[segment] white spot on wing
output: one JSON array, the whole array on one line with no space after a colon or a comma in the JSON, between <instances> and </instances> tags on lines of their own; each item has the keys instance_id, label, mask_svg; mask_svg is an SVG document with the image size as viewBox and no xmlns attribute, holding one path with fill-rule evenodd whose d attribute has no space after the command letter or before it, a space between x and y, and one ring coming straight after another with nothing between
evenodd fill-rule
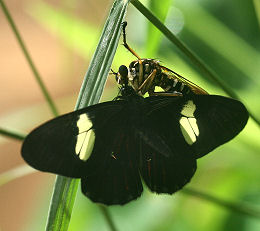
<instances>
[{"instance_id":1,"label":"white spot on wing","mask_svg":"<svg viewBox=\"0 0 260 231\"><path fill-rule=\"evenodd\" d=\"M87 114L81 114L79 117L79 118L77 122L77 126L79 130L79 134L80 133L84 132L90 129L93 125L90 119L88 118Z\"/></svg>"},{"instance_id":2,"label":"white spot on wing","mask_svg":"<svg viewBox=\"0 0 260 231\"><path fill-rule=\"evenodd\" d=\"M88 117L87 114L81 114L77 122L77 126L79 130L79 133L77 137L77 141L75 149L76 154L78 155L80 159L86 161L89 157L90 156L94 146L95 138L95 134L93 130L91 129L93 125L91 121Z\"/></svg>"},{"instance_id":3,"label":"white spot on wing","mask_svg":"<svg viewBox=\"0 0 260 231\"><path fill-rule=\"evenodd\" d=\"M185 103L181 112L182 115L186 117L194 117L194 113L196 109L196 105L193 103L194 102L190 100L186 102L186 105Z\"/></svg>"},{"instance_id":4,"label":"white spot on wing","mask_svg":"<svg viewBox=\"0 0 260 231\"><path fill-rule=\"evenodd\" d=\"M196 118L194 117L194 113L196 109L196 105L192 102L194 101L188 100L190 101L187 101L183 108L180 114L184 116L180 118L180 125L181 131L186 142L190 145L191 145L196 142L197 138L199 135L199 129L198 127Z\"/></svg>"},{"instance_id":5,"label":"white spot on wing","mask_svg":"<svg viewBox=\"0 0 260 231\"><path fill-rule=\"evenodd\" d=\"M192 129L196 136L199 136L199 129L197 124L197 120L194 118L188 118L188 120L192 128Z\"/></svg>"},{"instance_id":6,"label":"white spot on wing","mask_svg":"<svg viewBox=\"0 0 260 231\"><path fill-rule=\"evenodd\" d=\"M184 117L183 116L180 120L180 127L184 138L186 142L190 145L191 145L196 142L196 136L192 129L188 120L188 118Z\"/></svg>"}]
</instances>

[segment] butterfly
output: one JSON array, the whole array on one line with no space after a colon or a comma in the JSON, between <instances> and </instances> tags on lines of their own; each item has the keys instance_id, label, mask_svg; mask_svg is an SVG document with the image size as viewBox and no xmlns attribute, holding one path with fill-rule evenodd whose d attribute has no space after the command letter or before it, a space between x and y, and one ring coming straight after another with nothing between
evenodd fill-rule
<instances>
[{"instance_id":1,"label":"butterfly","mask_svg":"<svg viewBox=\"0 0 260 231\"><path fill-rule=\"evenodd\" d=\"M172 194L184 187L191 179L197 169L197 159L207 154L219 146L234 138L246 125L248 118L248 112L242 103L233 99L217 95L195 94L185 94L174 96L161 95L147 97L143 97L131 86L126 82L121 86L120 95L115 100L94 105L57 117L41 125L30 133L24 141L21 152L24 159L31 166L41 171L54 173L64 176L81 179L81 185L82 193L88 197L91 201L108 205L123 205L141 196L143 189L142 180L152 192Z\"/></svg>"}]
</instances>

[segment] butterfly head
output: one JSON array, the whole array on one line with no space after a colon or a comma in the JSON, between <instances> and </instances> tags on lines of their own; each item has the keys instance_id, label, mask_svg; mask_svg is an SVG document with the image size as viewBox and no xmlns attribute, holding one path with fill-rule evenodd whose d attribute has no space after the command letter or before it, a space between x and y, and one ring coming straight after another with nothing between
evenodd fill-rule
<instances>
[{"instance_id":1,"label":"butterfly head","mask_svg":"<svg viewBox=\"0 0 260 231\"><path fill-rule=\"evenodd\" d=\"M115 80L116 78L117 83L123 86L124 85L128 85L128 69L125 65L121 65L119 68L118 72L117 73L115 72L112 73L115 75Z\"/></svg>"}]
</instances>

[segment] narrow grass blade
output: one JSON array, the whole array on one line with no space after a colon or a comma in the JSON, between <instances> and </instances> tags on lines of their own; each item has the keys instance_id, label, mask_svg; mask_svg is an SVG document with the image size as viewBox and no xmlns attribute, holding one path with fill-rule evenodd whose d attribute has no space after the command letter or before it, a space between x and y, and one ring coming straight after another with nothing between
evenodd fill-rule
<instances>
[{"instance_id":1,"label":"narrow grass blade","mask_svg":"<svg viewBox=\"0 0 260 231\"><path fill-rule=\"evenodd\" d=\"M99 100L103 91L104 85L106 81L118 43L121 32L121 24L125 16L128 3L126 0L115 0L103 30L100 40L85 77L81 88L75 109L79 109L94 103L98 103ZM50 208L46 231L67 230L68 228L78 186L79 180L72 179L58 176L56 180L54 191ZM110 217L108 224L111 230L115 230L114 225L111 227L111 219Z\"/></svg>"},{"instance_id":2,"label":"narrow grass blade","mask_svg":"<svg viewBox=\"0 0 260 231\"><path fill-rule=\"evenodd\" d=\"M0 174L0 187L5 184L9 183L11 181L16 179L30 174L34 172L36 172L36 170L27 165L23 164L23 165L16 167L5 172Z\"/></svg>"},{"instance_id":3,"label":"narrow grass blade","mask_svg":"<svg viewBox=\"0 0 260 231\"><path fill-rule=\"evenodd\" d=\"M20 46L27 61L35 77L36 81L37 81L44 96L53 114L56 116L58 115L58 112L54 103L50 96L50 95L46 87L43 82L41 77L35 65L34 64L26 46L15 24L13 19L10 14L3 0L0 0L0 4L5 15L16 37L17 41Z\"/></svg>"},{"instance_id":4,"label":"narrow grass blade","mask_svg":"<svg viewBox=\"0 0 260 231\"><path fill-rule=\"evenodd\" d=\"M231 211L245 215L252 217L254 217L260 219L260 210L255 208L252 208L252 206L248 206L244 204L240 204L233 202L228 201L206 193L189 188L184 188L181 192L188 195L196 197L223 207Z\"/></svg>"},{"instance_id":5,"label":"narrow grass blade","mask_svg":"<svg viewBox=\"0 0 260 231\"><path fill-rule=\"evenodd\" d=\"M7 137L19 140L23 140L25 139L25 135L12 131L6 129L0 128L0 134Z\"/></svg>"}]
</instances>

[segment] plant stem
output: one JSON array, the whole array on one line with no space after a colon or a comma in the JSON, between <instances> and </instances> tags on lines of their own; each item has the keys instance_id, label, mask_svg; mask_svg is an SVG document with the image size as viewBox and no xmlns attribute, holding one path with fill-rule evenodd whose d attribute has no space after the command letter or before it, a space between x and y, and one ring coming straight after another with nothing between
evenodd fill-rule
<instances>
[{"instance_id":1,"label":"plant stem","mask_svg":"<svg viewBox=\"0 0 260 231\"><path fill-rule=\"evenodd\" d=\"M15 24L13 19L8 10L3 0L0 0L0 3L3 11L14 33L20 47L33 73L35 78L38 83L45 98L51 109L52 113L56 116L58 115L58 112L54 103L50 96L46 87L43 82L41 77L34 63L33 62L31 57L19 32Z\"/></svg>"},{"instance_id":2,"label":"plant stem","mask_svg":"<svg viewBox=\"0 0 260 231\"><path fill-rule=\"evenodd\" d=\"M184 188L181 192L185 194L191 195L210 202L223 207L232 211L235 212L253 217L260 218L260 211L254 208L248 206L244 204L240 204L228 201L209 194L210 193L205 193L194 189L188 188Z\"/></svg>"},{"instance_id":3,"label":"plant stem","mask_svg":"<svg viewBox=\"0 0 260 231\"><path fill-rule=\"evenodd\" d=\"M1 128L0 129L0 134L5 136L11 138L19 140L23 140L25 139L25 135L17 133L17 132L12 131Z\"/></svg>"}]
</instances>

